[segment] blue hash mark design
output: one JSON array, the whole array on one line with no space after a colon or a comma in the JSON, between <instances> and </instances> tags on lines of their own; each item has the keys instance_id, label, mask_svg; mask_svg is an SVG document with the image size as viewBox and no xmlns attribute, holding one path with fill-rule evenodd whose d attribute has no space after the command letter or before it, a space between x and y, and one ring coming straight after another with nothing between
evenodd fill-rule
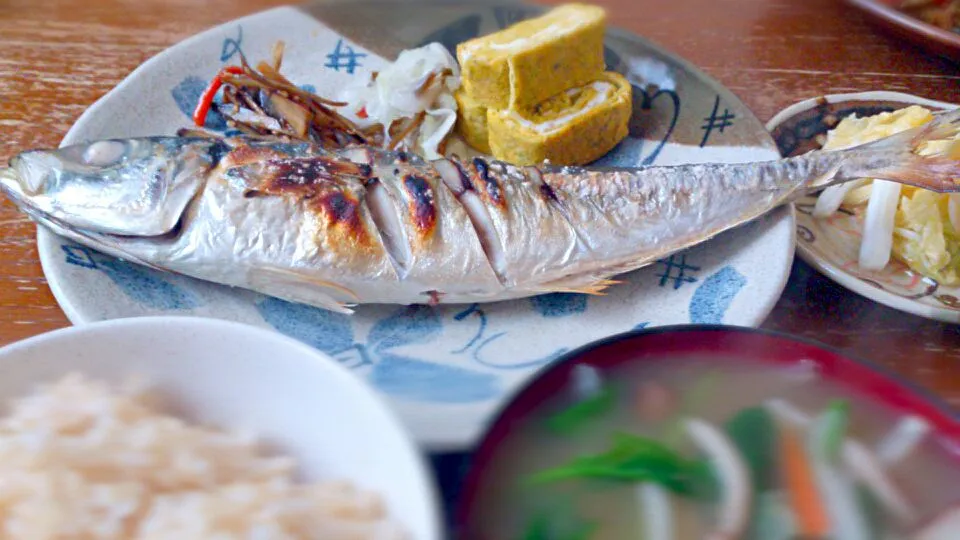
<instances>
[{"instance_id":1,"label":"blue hash mark design","mask_svg":"<svg viewBox=\"0 0 960 540\"><path fill-rule=\"evenodd\" d=\"M634 330L642 330L646 328L650 325L650 322L641 322L636 325L631 329Z\"/></svg>"},{"instance_id":2,"label":"blue hash mark design","mask_svg":"<svg viewBox=\"0 0 960 540\"><path fill-rule=\"evenodd\" d=\"M242 48L243 34L243 30L242 26L238 26L237 31L237 38L225 38L222 44L220 56L220 62L226 62L238 53L243 56Z\"/></svg>"},{"instance_id":3,"label":"blue hash mark design","mask_svg":"<svg viewBox=\"0 0 960 540\"><path fill-rule=\"evenodd\" d=\"M700 324L721 324L725 314L733 300L746 284L748 280L733 267L728 265L722 268L712 275L705 279L695 292L690 302L689 310L691 323Z\"/></svg>"},{"instance_id":4,"label":"blue hash mark design","mask_svg":"<svg viewBox=\"0 0 960 540\"><path fill-rule=\"evenodd\" d=\"M541 314L542 316L550 318L557 318L584 313L587 309L588 301L587 295L572 293L551 293L531 297L529 300L534 310Z\"/></svg>"},{"instance_id":5,"label":"blue hash mark design","mask_svg":"<svg viewBox=\"0 0 960 540\"><path fill-rule=\"evenodd\" d=\"M398 397L444 403L467 403L488 400L500 394L498 379L495 375L452 366L432 363L387 353L381 355L380 359L371 372L370 381L378 388L388 394Z\"/></svg>"},{"instance_id":6,"label":"blue hash mark design","mask_svg":"<svg viewBox=\"0 0 960 540\"><path fill-rule=\"evenodd\" d=\"M203 92L210 82L199 77L193 76L188 76L171 90L171 95L181 112L189 118L192 118L194 110ZM207 114L204 127L212 130L219 131L225 130L227 126L226 122L222 115L216 110L216 107L211 107ZM214 100L215 103L222 103L218 95Z\"/></svg>"},{"instance_id":7,"label":"blue hash mark design","mask_svg":"<svg viewBox=\"0 0 960 540\"><path fill-rule=\"evenodd\" d=\"M701 129L705 132L699 147L704 147L713 131L716 130L722 134L727 127L732 127L736 116L725 107L723 113L718 115L720 103L720 96L717 94L710 116L704 119L704 124Z\"/></svg>"},{"instance_id":8,"label":"blue hash mark design","mask_svg":"<svg viewBox=\"0 0 960 540\"><path fill-rule=\"evenodd\" d=\"M354 74L355 69L362 66L358 60L368 54L355 52L352 46L345 45L342 38L338 40L336 47L333 52L327 55L328 62L324 66L339 72L342 68L349 74Z\"/></svg>"},{"instance_id":9,"label":"blue hash mark design","mask_svg":"<svg viewBox=\"0 0 960 540\"><path fill-rule=\"evenodd\" d=\"M304 84L299 86L300 89L306 92L312 93L315 94L316 92L316 88L314 85L310 84Z\"/></svg>"},{"instance_id":10,"label":"blue hash mark design","mask_svg":"<svg viewBox=\"0 0 960 540\"><path fill-rule=\"evenodd\" d=\"M662 288L672 281L674 290L680 289L684 284L696 282L697 278L687 273L700 271L700 267L687 264L685 253L672 255L666 259L661 259L656 262L663 266L663 272L656 275L661 278L659 284Z\"/></svg>"},{"instance_id":11,"label":"blue hash mark design","mask_svg":"<svg viewBox=\"0 0 960 540\"><path fill-rule=\"evenodd\" d=\"M156 271L144 268L100 254L84 246L64 244L60 246L65 254L66 263L89 269L101 271L131 299L150 308L160 310L185 310L195 308L202 304L201 299L193 292L173 284L159 276Z\"/></svg>"}]
</instances>

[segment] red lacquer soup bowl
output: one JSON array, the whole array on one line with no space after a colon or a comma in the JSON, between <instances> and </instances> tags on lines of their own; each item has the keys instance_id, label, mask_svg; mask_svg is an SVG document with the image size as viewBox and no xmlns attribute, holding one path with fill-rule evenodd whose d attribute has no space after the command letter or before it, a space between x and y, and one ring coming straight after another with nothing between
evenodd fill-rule
<instances>
[{"instance_id":1,"label":"red lacquer soup bowl","mask_svg":"<svg viewBox=\"0 0 960 540\"><path fill-rule=\"evenodd\" d=\"M900 414L910 414L926 420L932 428L932 436L945 443L944 448L960 459L953 449L960 446L953 441L960 441L960 417L938 398L880 367L863 360L855 359L816 342L778 333L748 328L698 325L685 325L633 331L589 344L565 355L541 372L528 384L516 393L494 418L472 458L454 517L458 539L481 540L471 525L478 517L478 495L496 450L512 430L516 429L547 400L570 384L572 371L577 365L587 365L604 372L629 364L664 360L674 357L715 357L719 360L732 357L783 365L813 363L821 379L837 382L852 394L883 404Z\"/></svg>"}]
</instances>

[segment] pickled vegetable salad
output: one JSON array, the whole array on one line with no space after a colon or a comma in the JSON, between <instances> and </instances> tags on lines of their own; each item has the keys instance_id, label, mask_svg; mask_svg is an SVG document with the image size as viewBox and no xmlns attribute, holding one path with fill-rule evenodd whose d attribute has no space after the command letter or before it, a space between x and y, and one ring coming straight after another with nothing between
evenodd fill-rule
<instances>
[{"instance_id":1,"label":"pickled vegetable salad","mask_svg":"<svg viewBox=\"0 0 960 540\"><path fill-rule=\"evenodd\" d=\"M813 417L786 401L776 399L741 410L721 426L686 415L687 406L667 420L679 427L686 440L652 439L625 432L612 432L608 450L597 454L580 456L561 466L543 470L525 479L528 485L542 485L577 480L635 484L643 540L677 540L674 506L678 497L699 501L714 509L708 538L728 540L788 540L799 538L826 540L947 540L960 538L960 510L954 509L918 529L919 515L886 472L910 454L929 432L930 426L917 417L905 417L872 450L848 435L849 404L841 399L831 403ZM577 517L575 501L534 516L520 537L525 540L589 540L599 524ZM547 418L546 426L556 437L568 437L614 408L614 387L596 384L580 400ZM695 451L686 453L678 449L687 445ZM903 537L895 531L912 531Z\"/></svg>"},{"instance_id":2,"label":"pickled vegetable salad","mask_svg":"<svg viewBox=\"0 0 960 540\"><path fill-rule=\"evenodd\" d=\"M893 257L905 263L914 271L948 286L960 286L960 194L942 194L890 182L865 179L828 188L818 198L813 215L818 218L827 218L842 207L855 211L865 211L859 266L865 270L882 270ZM863 144L926 124L935 118L931 111L919 106L911 106L900 110L862 118L854 116L845 118L828 134L823 150L838 150ZM930 142L917 150L922 155L932 155L939 152L957 152L955 139Z\"/></svg>"}]
</instances>

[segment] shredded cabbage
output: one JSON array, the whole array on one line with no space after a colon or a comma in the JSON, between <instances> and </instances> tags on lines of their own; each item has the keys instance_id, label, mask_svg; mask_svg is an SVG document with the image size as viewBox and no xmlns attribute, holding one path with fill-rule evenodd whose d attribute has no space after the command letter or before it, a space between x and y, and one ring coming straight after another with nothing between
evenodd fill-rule
<instances>
[{"instance_id":1,"label":"shredded cabbage","mask_svg":"<svg viewBox=\"0 0 960 540\"><path fill-rule=\"evenodd\" d=\"M960 286L960 196L941 194L908 186L901 186L892 233L891 255L914 271L948 286ZM895 111L862 118L852 116L844 119L828 133L824 150L835 150L863 144L925 124L933 119L931 111L916 105ZM871 180L865 182L851 182L848 189L840 189L843 185L830 187L820 197L825 199L818 202L815 218L829 217L840 206L851 208L869 206L877 184ZM873 223L874 228L864 231L864 242L870 241L871 246L863 246L871 261L865 261L862 250L860 262L865 268L875 266L880 257L875 251L877 247L883 247L886 242L875 236L891 234L881 223ZM954 141L930 141L917 151L922 155L950 153L957 146Z\"/></svg>"},{"instance_id":2,"label":"shredded cabbage","mask_svg":"<svg viewBox=\"0 0 960 540\"><path fill-rule=\"evenodd\" d=\"M960 239L949 218L949 196L919 189L910 196L902 196L897 213L893 247L894 255L915 271L936 280L942 284L950 286L960 284Z\"/></svg>"}]
</instances>

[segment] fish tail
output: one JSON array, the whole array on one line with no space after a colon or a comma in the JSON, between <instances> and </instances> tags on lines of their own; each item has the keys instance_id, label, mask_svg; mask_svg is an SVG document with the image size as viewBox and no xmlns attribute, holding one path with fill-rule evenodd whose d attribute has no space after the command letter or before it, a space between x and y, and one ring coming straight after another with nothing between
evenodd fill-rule
<instances>
[{"instance_id":1,"label":"fish tail","mask_svg":"<svg viewBox=\"0 0 960 540\"><path fill-rule=\"evenodd\" d=\"M844 165L840 176L847 179L860 178L870 178L888 180L941 193L960 191L960 109L936 115L932 121L922 126L848 150L853 158Z\"/></svg>"}]
</instances>

